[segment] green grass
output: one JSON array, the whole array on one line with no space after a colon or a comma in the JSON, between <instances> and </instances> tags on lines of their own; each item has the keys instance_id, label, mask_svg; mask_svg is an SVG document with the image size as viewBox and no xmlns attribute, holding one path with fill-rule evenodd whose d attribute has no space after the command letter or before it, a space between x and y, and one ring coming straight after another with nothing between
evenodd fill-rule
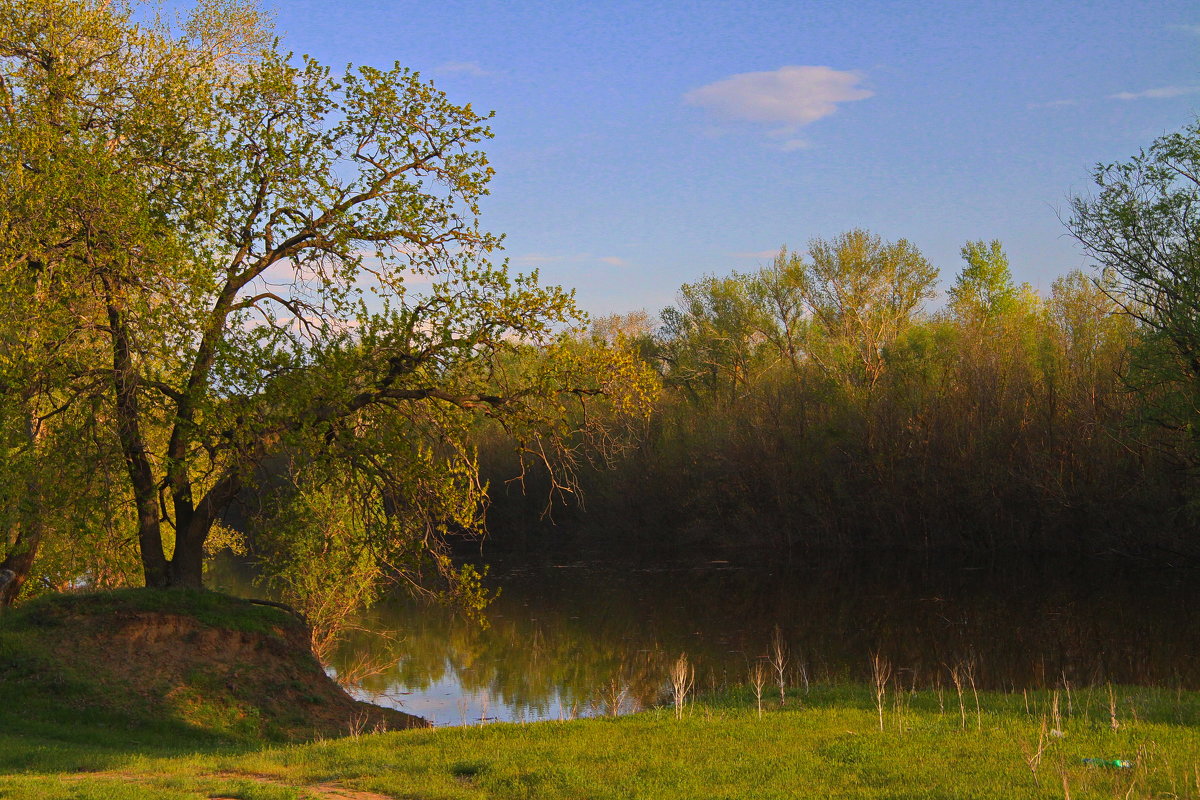
<instances>
[{"instance_id":1,"label":"green grass","mask_svg":"<svg viewBox=\"0 0 1200 800\"><path fill-rule=\"evenodd\" d=\"M261 744L258 736L240 735L235 722L218 726L198 712L191 719L169 716L128 685L111 679L113 664L72 657L71 647L63 648L83 628L102 632L108 615L149 611L184 614L229 630L269 632L282 625L295 624L285 612L270 607L252 606L212 592L127 590L101 593L47 596L0 615L0 773L58 769L79 770L101 769L130 752L169 755L204 750L223 753ZM231 708L222 705L209 715L228 714ZM205 698L199 697L196 705L203 706Z\"/></svg>"},{"instance_id":2,"label":"green grass","mask_svg":"<svg viewBox=\"0 0 1200 800\"><path fill-rule=\"evenodd\" d=\"M680 721L666 708L622 718L402 732L275 747L213 747L210 740L166 754L162 742L144 748L126 731L104 746L73 741L52 731L31 729L0 737L0 798L130 798L240 798L244 800L319 797L324 784L400 798L853 798L1063 798L1066 790L1072 798L1200 798L1200 694L1116 686L1118 729L1111 728L1107 689L1077 691L1060 697L1063 737L1050 737L1035 780L1025 757L1037 744L1042 717L1051 718L1052 697L1046 693L1024 695L981 693L979 718L969 693L965 728L954 692L939 697L930 691L888 696L882 733L870 690L860 686L825 686L792 696L783 710L770 705L760 718L748 693L734 692L691 704ZM1135 763L1132 769L1109 769L1085 765L1088 757L1123 758Z\"/></svg>"},{"instance_id":3,"label":"green grass","mask_svg":"<svg viewBox=\"0 0 1200 800\"><path fill-rule=\"evenodd\" d=\"M286 612L273 606L255 605L214 591L177 589L166 591L133 588L91 592L67 593L44 596L17 608L3 611L3 628L9 631L54 628L72 616L81 615L100 618L107 614L145 611L188 615L208 625L236 631L268 633L282 624L294 624L294 619Z\"/></svg>"}]
</instances>

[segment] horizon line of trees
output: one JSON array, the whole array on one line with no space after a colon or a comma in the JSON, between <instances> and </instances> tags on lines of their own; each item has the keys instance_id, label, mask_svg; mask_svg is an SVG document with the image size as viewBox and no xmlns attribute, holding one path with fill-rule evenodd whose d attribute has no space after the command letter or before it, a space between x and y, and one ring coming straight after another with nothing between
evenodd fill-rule
<instances>
[{"instance_id":1,"label":"horizon line of trees","mask_svg":"<svg viewBox=\"0 0 1200 800\"><path fill-rule=\"evenodd\" d=\"M549 509L493 480L491 525L499 546L543 545L558 536L583 545L675 550L682 548L871 548L1196 553L1195 468L1200 456L1193 433L1194 381L1164 371L1172 356L1153 314L1113 267L1092 277L1076 269L1056 279L1046 297L1015 281L1001 241L968 241L944 308L929 311L939 274L911 243L855 229L829 239L813 239L804 254L783 247L771 264L756 271L706 277L681 287L677 302L655 318L645 311L596 318L589 333L595 341L630 349L657 372L663 391L637 446L612 467L590 470L581 479L585 501ZM499 478L507 467L499 449L484 448L486 471Z\"/></svg>"}]
</instances>

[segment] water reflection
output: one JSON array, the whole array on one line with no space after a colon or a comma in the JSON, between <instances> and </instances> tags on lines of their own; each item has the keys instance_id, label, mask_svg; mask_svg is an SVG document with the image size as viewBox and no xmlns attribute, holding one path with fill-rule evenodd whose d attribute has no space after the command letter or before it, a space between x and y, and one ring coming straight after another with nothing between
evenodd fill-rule
<instances>
[{"instance_id":1,"label":"water reflection","mask_svg":"<svg viewBox=\"0 0 1200 800\"><path fill-rule=\"evenodd\" d=\"M840 560L764 566L718 563L648 567L607 562L517 563L493 560L491 582L501 590L484 629L443 609L400 597L379 606L340 652L334 667L346 670L368 655L386 667L361 683L366 696L447 725L494 719L529 720L622 712L662 701L668 664L684 651L696 668L699 690L746 682L748 667L766 657L776 627L788 649L788 681L869 679L871 653L888 658L904 685L948 685L950 667L970 665L980 687L1021 689L1110 682L1200 688L1200 628L1197 624L1200 594L1192 572L1144 571L1122 563L1006 562L949 570L884 556L869 562ZM399 632L391 641L375 631Z\"/></svg>"}]
</instances>

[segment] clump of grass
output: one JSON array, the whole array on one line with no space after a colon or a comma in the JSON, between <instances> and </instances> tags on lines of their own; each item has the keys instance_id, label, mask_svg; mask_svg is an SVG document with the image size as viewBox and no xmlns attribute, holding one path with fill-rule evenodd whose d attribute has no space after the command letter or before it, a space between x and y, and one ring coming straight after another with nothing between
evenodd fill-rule
<instances>
[{"instance_id":1,"label":"clump of grass","mask_svg":"<svg viewBox=\"0 0 1200 800\"><path fill-rule=\"evenodd\" d=\"M601 710L609 716L618 716L621 712L624 701L628 693L627 686L620 674L614 674L599 690Z\"/></svg>"}]
</instances>

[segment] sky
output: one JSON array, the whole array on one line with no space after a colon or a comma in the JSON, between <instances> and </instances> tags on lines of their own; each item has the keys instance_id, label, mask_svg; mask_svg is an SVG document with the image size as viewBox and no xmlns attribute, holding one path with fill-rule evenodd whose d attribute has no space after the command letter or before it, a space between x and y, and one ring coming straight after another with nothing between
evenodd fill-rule
<instances>
[{"instance_id":1,"label":"sky","mask_svg":"<svg viewBox=\"0 0 1200 800\"><path fill-rule=\"evenodd\" d=\"M505 253L517 271L539 270L543 281L577 289L580 306L594 314L661 309L673 302L681 283L765 266L782 245L802 251L809 240L864 227L890 240L906 237L941 271L943 290L959 270L964 241L1001 239L1017 279L1047 293L1055 276L1088 264L1063 225L1071 195L1089 193L1094 164L1128 159L1156 137L1180 128L1200 114L1200 6L1195 0L1031 2L856 0L852 2L549 0L292 0L277 5L276 25L286 48L330 64L408 65L460 103L496 112L486 150L496 175L483 209L483 226L506 236Z\"/></svg>"}]
</instances>

